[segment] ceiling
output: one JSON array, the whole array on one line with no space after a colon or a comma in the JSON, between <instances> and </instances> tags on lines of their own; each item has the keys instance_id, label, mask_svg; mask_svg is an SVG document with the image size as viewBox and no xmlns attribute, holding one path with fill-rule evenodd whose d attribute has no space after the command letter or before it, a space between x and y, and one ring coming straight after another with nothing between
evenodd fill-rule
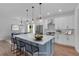
<instances>
[{"instance_id":1,"label":"ceiling","mask_svg":"<svg viewBox=\"0 0 79 59\"><path fill-rule=\"evenodd\" d=\"M27 8L29 10L28 13L29 16L27 17L31 18L32 16L32 6L34 6L34 18L35 18L39 17L40 13L39 4L37 3L0 3L0 17L5 16L7 17L8 15L8 17L13 16L26 16L27 15L26 10ZM51 16L56 15L58 14L59 15L62 13L68 13L66 12L70 13L68 12L74 12L74 10L77 6L79 4L75 3L43 3L41 8L41 12L43 17L46 16L46 17L49 16L53 15ZM59 13L59 11L60 11L60 12Z\"/></svg>"}]
</instances>

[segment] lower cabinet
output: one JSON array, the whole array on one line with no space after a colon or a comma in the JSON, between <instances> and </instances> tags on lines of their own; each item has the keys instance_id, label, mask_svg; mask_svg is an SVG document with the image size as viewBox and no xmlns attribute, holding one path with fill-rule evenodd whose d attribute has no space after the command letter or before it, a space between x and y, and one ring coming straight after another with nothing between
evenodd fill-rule
<instances>
[{"instance_id":1,"label":"lower cabinet","mask_svg":"<svg viewBox=\"0 0 79 59\"><path fill-rule=\"evenodd\" d=\"M65 45L74 46L75 42L74 43L75 40L74 35L66 35L60 34L56 34L55 37L55 43L64 44Z\"/></svg>"}]
</instances>

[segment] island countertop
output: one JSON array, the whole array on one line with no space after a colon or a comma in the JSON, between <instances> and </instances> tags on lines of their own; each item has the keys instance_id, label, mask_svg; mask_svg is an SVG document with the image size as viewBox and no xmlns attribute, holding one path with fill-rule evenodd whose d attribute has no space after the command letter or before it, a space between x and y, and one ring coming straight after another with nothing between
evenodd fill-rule
<instances>
[{"instance_id":1,"label":"island countertop","mask_svg":"<svg viewBox=\"0 0 79 59\"><path fill-rule=\"evenodd\" d=\"M54 36L44 35L43 36L42 40L40 41L35 41L35 37L34 34L30 33L28 34L26 34L14 35L14 37L18 37L24 40L30 41L31 42L36 43L40 45L43 45L48 42L54 38Z\"/></svg>"}]
</instances>

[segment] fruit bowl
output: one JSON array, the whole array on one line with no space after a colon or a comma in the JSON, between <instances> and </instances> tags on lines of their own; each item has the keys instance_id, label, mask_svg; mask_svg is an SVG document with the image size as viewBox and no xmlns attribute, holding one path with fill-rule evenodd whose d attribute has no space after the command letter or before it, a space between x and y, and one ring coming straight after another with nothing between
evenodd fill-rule
<instances>
[{"instance_id":1,"label":"fruit bowl","mask_svg":"<svg viewBox=\"0 0 79 59\"><path fill-rule=\"evenodd\" d=\"M35 40L38 41L42 40L43 36L44 35L36 34L35 36Z\"/></svg>"}]
</instances>

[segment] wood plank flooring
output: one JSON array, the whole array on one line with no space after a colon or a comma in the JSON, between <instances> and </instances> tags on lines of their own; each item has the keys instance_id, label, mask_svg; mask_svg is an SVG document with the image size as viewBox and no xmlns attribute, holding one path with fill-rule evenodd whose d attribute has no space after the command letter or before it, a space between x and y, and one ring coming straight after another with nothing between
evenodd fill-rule
<instances>
[{"instance_id":1,"label":"wood plank flooring","mask_svg":"<svg viewBox=\"0 0 79 59\"><path fill-rule=\"evenodd\" d=\"M73 47L69 47L57 44L55 44L55 48L54 51L55 49L54 56L79 56L79 52L78 54ZM10 49L10 44L6 41L0 41L0 56L14 56L16 55L12 53Z\"/></svg>"},{"instance_id":2,"label":"wood plank flooring","mask_svg":"<svg viewBox=\"0 0 79 59\"><path fill-rule=\"evenodd\" d=\"M57 56L79 56L79 53L77 53L74 47L71 47L58 44L55 44L55 51L54 55Z\"/></svg>"}]
</instances>

